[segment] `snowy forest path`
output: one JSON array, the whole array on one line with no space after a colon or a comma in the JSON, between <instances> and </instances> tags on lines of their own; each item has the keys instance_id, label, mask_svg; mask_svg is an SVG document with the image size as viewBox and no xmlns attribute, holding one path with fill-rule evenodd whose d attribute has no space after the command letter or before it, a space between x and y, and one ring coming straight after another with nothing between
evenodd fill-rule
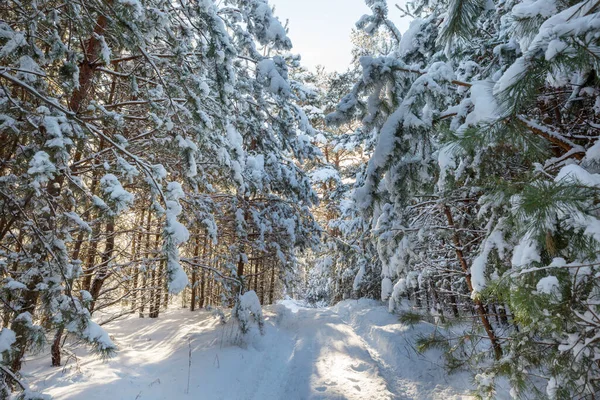
<instances>
[{"instance_id":1,"label":"snowy forest path","mask_svg":"<svg viewBox=\"0 0 600 400\"><path fill-rule=\"evenodd\" d=\"M263 308L266 319L264 336L255 327L242 339L235 323L221 324L214 314L208 311L170 310L157 319L131 317L107 324L106 329L119 347L117 355L106 362L96 359L84 346L76 347L77 363L70 359L63 368L51 368L48 349L42 356L30 356L23 371L35 389L51 395L57 400L173 400L184 399L223 400L364 400L401 400L416 399L449 400L470 399L468 392L471 387L468 374L457 374L449 378L442 365L439 352L431 351L424 355L417 355L411 347L416 335L430 334L434 328L430 325L420 324L412 328L398 322L397 316L389 313L378 301L364 300L343 301L334 307L316 309L301 307L291 300Z\"/></svg>"}]
</instances>

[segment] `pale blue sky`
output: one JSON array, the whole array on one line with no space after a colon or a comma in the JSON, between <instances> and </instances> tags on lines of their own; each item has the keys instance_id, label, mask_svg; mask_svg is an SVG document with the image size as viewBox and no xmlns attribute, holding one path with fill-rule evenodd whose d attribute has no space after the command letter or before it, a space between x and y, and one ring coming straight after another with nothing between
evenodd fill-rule
<instances>
[{"instance_id":1,"label":"pale blue sky","mask_svg":"<svg viewBox=\"0 0 600 400\"><path fill-rule=\"evenodd\" d=\"M290 37L294 45L293 52L302 55L303 64L311 69L320 64L325 66L328 71L344 71L351 61L351 43L349 38L351 30L362 15L370 12L369 8L364 4L364 0L269 0L269 3L276 7L275 13L283 23L289 18ZM395 22L402 33L408 28L409 20L400 18L400 11L393 5L399 2L388 1L390 9L389 18Z\"/></svg>"}]
</instances>

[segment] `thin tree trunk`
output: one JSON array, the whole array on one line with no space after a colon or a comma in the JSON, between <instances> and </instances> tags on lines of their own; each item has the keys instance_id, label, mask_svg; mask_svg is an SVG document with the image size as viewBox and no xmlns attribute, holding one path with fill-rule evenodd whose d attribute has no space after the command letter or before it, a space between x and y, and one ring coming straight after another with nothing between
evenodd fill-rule
<instances>
[{"instance_id":1,"label":"thin tree trunk","mask_svg":"<svg viewBox=\"0 0 600 400\"><path fill-rule=\"evenodd\" d=\"M160 307L160 302L159 281L157 277L160 273L160 266L155 263L154 262L151 274L151 281L149 311L149 318L157 318L158 314L157 307ZM154 250L158 249L160 242L160 235L156 233L155 237Z\"/></svg>"},{"instance_id":2,"label":"thin tree trunk","mask_svg":"<svg viewBox=\"0 0 600 400\"><path fill-rule=\"evenodd\" d=\"M273 304L274 300L275 282L275 268L276 264L273 260L271 263L271 276L269 292L269 304Z\"/></svg>"},{"instance_id":3,"label":"thin tree trunk","mask_svg":"<svg viewBox=\"0 0 600 400\"><path fill-rule=\"evenodd\" d=\"M64 326L60 326L57 331L54 338L53 343L51 347L51 361L53 367L61 367L61 343L62 335L64 331Z\"/></svg>"},{"instance_id":4,"label":"thin tree trunk","mask_svg":"<svg viewBox=\"0 0 600 400\"><path fill-rule=\"evenodd\" d=\"M145 259L144 269L142 277L142 286L140 287L141 293L140 291L141 304L139 314L139 318L144 318L144 314L146 302L146 293L148 273L147 269L148 267L147 260L149 252L151 239L151 235L150 230L151 230L152 214L149 210L148 213L146 228L146 237L144 253L144 261Z\"/></svg>"},{"instance_id":5,"label":"thin tree trunk","mask_svg":"<svg viewBox=\"0 0 600 400\"><path fill-rule=\"evenodd\" d=\"M158 316L160 311L160 307L161 295L162 297L162 301L163 309L165 310L168 308L169 298L168 282L165 273L166 264L166 260L162 260L160 265L157 297L158 302L156 311Z\"/></svg>"},{"instance_id":6,"label":"thin tree trunk","mask_svg":"<svg viewBox=\"0 0 600 400\"><path fill-rule=\"evenodd\" d=\"M106 231L107 237L104 251L101 258L101 263L98 270L95 273L90 292L92 299L89 309L91 314L93 312L97 301L98 301L101 289L105 281L111 274L109 267L110 261L113 255L115 243L115 222L113 217L110 217L106 225Z\"/></svg>"},{"instance_id":7,"label":"thin tree trunk","mask_svg":"<svg viewBox=\"0 0 600 400\"><path fill-rule=\"evenodd\" d=\"M265 301L265 288L266 274L265 273L261 274L260 293L260 301L261 305L264 305ZM265 268L264 257L264 253L260 261L261 269L264 273L264 268Z\"/></svg>"},{"instance_id":8,"label":"thin tree trunk","mask_svg":"<svg viewBox=\"0 0 600 400\"><path fill-rule=\"evenodd\" d=\"M450 283L448 280L447 285L447 289L450 293L449 297L454 318L458 318L460 316L457 301L456 295L452 292L452 288Z\"/></svg>"},{"instance_id":9,"label":"thin tree trunk","mask_svg":"<svg viewBox=\"0 0 600 400\"><path fill-rule=\"evenodd\" d=\"M205 297L205 288L206 272L203 268L201 274L200 280L201 278L200 287L200 292L199 307L202 308L204 307ZM208 253L210 244L209 243L209 239L208 232L206 232L204 239L202 258L202 263L207 263Z\"/></svg>"},{"instance_id":10,"label":"thin tree trunk","mask_svg":"<svg viewBox=\"0 0 600 400\"><path fill-rule=\"evenodd\" d=\"M191 288L190 311L195 311L196 306L197 288L197 266L192 265ZM194 263L197 263L200 250L200 242L199 233L197 233L193 256L194 260Z\"/></svg>"},{"instance_id":11,"label":"thin tree trunk","mask_svg":"<svg viewBox=\"0 0 600 400\"><path fill-rule=\"evenodd\" d=\"M200 278L200 295L198 303L198 307L200 308L204 308L205 304L205 296L206 276L206 271L202 270Z\"/></svg>"},{"instance_id":12,"label":"thin tree trunk","mask_svg":"<svg viewBox=\"0 0 600 400\"><path fill-rule=\"evenodd\" d=\"M258 287L258 278L259 280L258 271L258 259L253 259L252 263L253 269L253 275L254 273L253 280L253 289L256 294Z\"/></svg>"},{"instance_id":13,"label":"thin tree trunk","mask_svg":"<svg viewBox=\"0 0 600 400\"><path fill-rule=\"evenodd\" d=\"M473 289L470 270L467 264L462 248L462 244L451 213L449 206L445 205L444 210L449 226L453 231L453 240L455 247L455 252L465 276L469 291L472 293ZM502 356L502 349L491 325L482 303L480 299L476 298L474 301L476 308L478 314L494 350L496 360L499 360Z\"/></svg>"},{"instance_id":14,"label":"thin tree trunk","mask_svg":"<svg viewBox=\"0 0 600 400\"><path fill-rule=\"evenodd\" d=\"M90 292L91 288L91 284L95 263L97 252L97 248L99 241L99 233L100 229L93 227L88 246L84 272L81 284L81 289ZM92 176L92 180L91 187L96 190L99 180L99 169L94 169ZM103 142L101 142L100 149L104 148Z\"/></svg>"},{"instance_id":15,"label":"thin tree trunk","mask_svg":"<svg viewBox=\"0 0 600 400\"><path fill-rule=\"evenodd\" d=\"M140 231L135 237L134 245L132 247L131 261L133 264L139 257L139 250L142 246L143 236L143 231L145 215L145 208L143 208L139 224ZM132 267L133 280L131 287L131 313L134 313L137 308L138 289L139 273L139 267L138 269L134 263Z\"/></svg>"}]
</instances>

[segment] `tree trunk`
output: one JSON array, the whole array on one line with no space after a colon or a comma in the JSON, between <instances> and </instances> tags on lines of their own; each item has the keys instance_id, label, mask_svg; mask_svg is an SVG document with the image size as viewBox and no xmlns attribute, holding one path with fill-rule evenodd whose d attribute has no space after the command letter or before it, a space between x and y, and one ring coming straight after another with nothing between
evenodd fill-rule
<instances>
[{"instance_id":1,"label":"tree trunk","mask_svg":"<svg viewBox=\"0 0 600 400\"><path fill-rule=\"evenodd\" d=\"M462 244L451 213L449 206L445 205L444 210L449 226L453 232L453 240L455 247L455 252L465 276L468 288L471 293L473 289L470 270L467 264L462 248ZM491 325L482 303L480 299L475 299L474 301L476 308L478 314L494 350L496 360L499 360L502 356L502 349Z\"/></svg>"},{"instance_id":2,"label":"tree trunk","mask_svg":"<svg viewBox=\"0 0 600 400\"><path fill-rule=\"evenodd\" d=\"M159 274L158 278L159 278L158 286L157 291L157 306L156 308L157 318L160 311L160 307L161 297L162 295L162 303L164 311L168 308L169 299L168 282L165 273L166 264L166 260L162 260L160 265Z\"/></svg>"},{"instance_id":3,"label":"tree trunk","mask_svg":"<svg viewBox=\"0 0 600 400\"><path fill-rule=\"evenodd\" d=\"M76 112L83 108L89 90L92 86L92 81L95 68L91 62L91 58L97 54L101 45L100 40L97 38L104 33L107 23L107 18L102 14L98 19L94 28L94 33L87 42L84 50L85 54L85 58L80 67L79 76L79 87L74 93L69 104L70 109ZM28 342L27 335L27 329L23 321L14 321L12 327L17 339L13 346L14 351L11 364L13 371L19 371L22 364L22 358L26 350ZM33 316L39 295L36 285L42 281L41 276L34 276L29 283L28 287L23 296L21 312L28 312ZM65 178L64 174L58 174L53 180L48 183L46 190L48 196L49 202L53 203L59 195ZM54 229L54 222L53 217L49 212L44 219L47 224L47 231L51 233ZM47 251L42 245L37 253L41 254ZM80 157L76 154L74 158L77 159ZM112 0L107 0L110 4Z\"/></svg>"},{"instance_id":4,"label":"tree trunk","mask_svg":"<svg viewBox=\"0 0 600 400\"><path fill-rule=\"evenodd\" d=\"M90 292L91 288L91 284L92 278L94 271L95 261L97 253L97 248L99 240L99 233L97 228L92 228L92 234L89 243L87 251L87 255L81 283L81 289Z\"/></svg>"},{"instance_id":5,"label":"tree trunk","mask_svg":"<svg viewBox=\"0 0 600 400\"><path fill-rule=\"evenodd\" d=\"M105 249L102 255L100 264L97 271L95 271L95 275L90 292L92 299L89 309L90 313L93 313L103 285L106 280L111 274L109 267L114 250L115 242L115 227L114 218L110 217L106 225L106 232L107 236L105 245Z\"/></svg>"},{"instance_id":6,"label":"tree trunk","mask_svg":"<svg viewBox=\"0 0 600 400\"><path fill-rule=\"evenodd\" d=\"M51 348L51 361L53 367L61 367L61 340L64 329L63 325L57 329Z\"/></svg>"},{"instance_id":7,"label":"tree trunk","mask_svg":"<svg viewBox=\"0 0 600 400\"><path fill-rule=\"evenodd\" d=\"M456 296L452 291L452 289L450 281L448 281L447 284L447 289L450 293L449 297L451 304L452 311L455 318L459 318L460 314L459 313L458 304Z\"/></svg>"},{"instance_id":8,"label":"tree trunk","mask_svg":"<svg viewBox=\"0 0 600 400\"><path fill-rule=\"evenodd\" d=\"M130 303L131 313L134 313L137 307L137 292L139 277L139 272L137 267L136 269L136 263L138 258L139 248L141 247L143 238L143 229L146 209L142 207L142 212L138 224L135 226L141 230L134 237L132 245L131 260L130 258L131 265L130 272L131 270L132 278L129 293L131 298Z\"/></svg>"},{"instance_id":9,"label":"tree trunk","mask_svg":"<svg viewBox=\"0 0 600 400\"><path fill-rule=\"evenodd\" d=\"M253 289L256 294L258 287L258 281L259 277L258 272L258 259L253 259L252 263L253 267Z\"/></svg>"},{"instance_id":10,"label":"tree trunk","mask_svg":"<svg viewBox=\"0 0 600 400\"><path fill-rule=\"evenodd\" d=\"M155 318L155 314L156 294L155 290L156 286L156 266L153 266L152 270L150 274L150 281L149 304L149 318Z\"/></svg>"},{"instance_id":11,"label":"tree trunk","mask_svg":"<svg viewBox=\"0 0 600 400\"><path fill-rule=\"evenodd\" d=\"M275 268L276 264L273 260L271 263L271 276L269 292L269 304L273 304L274 300L275 282Z\"/></svg>"},{"instance_id":12,"label":"tree trunk","mask_svg":"<svg viewBox=\"0 0 600 400\"><path fill-rule=\"evenodd\" d=\"M144 314L146 302L146 293L148 273L147 269L148 265L147 261L149 252L151 239L151 235L150 230L151 230L152 214L149 210L148 213L146 228L146 237L144 253L143 255L145 260L144 265L144 270L142 273L142 285L140 288L140 294L141 302L139 314L139 318L144 318Z\"/></svg>"},{"instance_id":13,"label":"tree trunk","mask_svg":"<svg viewBox=\"0 0 600 400\"><path fill-rule=\"evenodd\" d=\"M260 293L260 301L261 305L264 305L265 301L265 291L266 293L265 286L266 274L264 273L261 276ZM263 254L260 261L261 266L261 270L264 272L264 270L265 266L264 259L265 255Z\"/></svg>"},{"instance_id":14,"label":"tree trunk","mask_svg":"<svg viewBox=\"0 0 600 400\"><path fill-rule=\"evenodd\" d=\"M197 292L197 266L192 265L191 288L190 311L195 311ZM198 263L198 258L200 250L200 243L199 232L196 237L196 241L194 249L193 257L194 263Z\"/></svg>"},{"instance_id":15,"label":"tree trunk","mask_svg":"<svg viewBox=\"0 0 600 400\"><path fill-rule=\"evenodd\" d=\"M206 276L206 271L203 270L201 273L200 280L200 295L198 303L199 308L204 308L205 304L205 296Z\"/></svg>"},{"instance_id":16,"label":"tree trunk","mask_svg":"<svg viewBox=\"0 0 600 400\"><path fill-rule=\"evenodd\" d=\"M158 310L156 309L160 307L160 289L159 291L160 284L159 280L160 270L160 266L155 263L154 262L151 274L150 302L149 305L149 318L158 318ZM160 234L155 234L155 240L154 249L156 250L160 244Z\"/></svg>"}]
</instances>

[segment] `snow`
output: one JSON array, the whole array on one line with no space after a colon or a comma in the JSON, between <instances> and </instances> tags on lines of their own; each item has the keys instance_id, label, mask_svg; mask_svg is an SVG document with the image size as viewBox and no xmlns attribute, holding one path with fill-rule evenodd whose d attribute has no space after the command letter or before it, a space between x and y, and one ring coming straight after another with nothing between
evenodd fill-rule
<instances>
[{"instance_id":1,"label":"snow","mask_svg":"<svg viewBox=\"0 0 600 400\"><path fill-rule=\"evenodd\" d=\"M541 258L537 244L530 239L530 238L526 236L521 241L514 249L513 254L512 261L512 265L517 268L525 266L533 262L540 262Z\"/></svg>"},{"instance_id":2,"label":"snow","mask_svg":"<svg viewBox=\"0 0 600 400\"><path fill-rule=\"evenodd\" d=\"M286 297L286 299L277 301L277 304L285 306L288 309L293 313L297 313L299 310L304 309L309 309L311 308L306 305L308 304L304 304L300 301L293 299L289 297Z\"/></svg>"},{"instance_id":3,"label":"snow","mask_svg":"<svg viewBox=\"0 0 600 400\"><path fill-rule=\"evenodd\" d=\"M338 171L334 167L327 167L321 168L314 171L310 174L312 182L315 183L326 182L332 179L336 181L341 181Z\"/></svg>"},{"instance_id":4,"label":"snow","mask_svg":"<svg viewBox=\"0 0 600 400\"><path fill-rule=\"evenodd\" d=\"M47 148L65 149L65 147L73 144L71 140L63 134L69 134L71 130L71 127L65 123L67 121L63 117L45 116L43 120L43 125L46 129L47 136L50 138L45 144Z\"/></svg>"},{"instance_id":5,"label":"snow","mask_svg":"<svg viewBox=\"0 0 600 400\"><path fill-rule=\"evenodd\" d=\"M238 320L244 325L244 330L248 329L248 325L252 318L257 323L262 335L264 332L264 318L260 301L255 291L248 291L239 297L239 302L237 316Z\"/></svg>"},{"instance_id":6,"label":"snow","mask_svg":"<svg viewBox=\"0 0 600 400\"><path fill-rule=\"evenodd\" d=\"M262 181L265 175L264 167L265 165L264 155L260 154L255 156L247 155L246 166L252 181L260 188L262 189Z\"/></svg>"},{"instance_id":7,"label":"snow","mask_svg":"<svg viewBox=\"0 0 600 400\"><path fill-rule=\"evenodd\" d=\"M170 293L176 294L181 292L189 283L187 276L180 263L180 256L178 246L184 243L188 240L190 235L188 230L177 218L182 212L182 208L178 201L184 194L181 185L177 182L170 182L167 187L167 196L166 209L166 222L164 230L165 238L164 250L167 257L167 268L169 280L168 287Z\"/></svg>"},{"instance_id":8,"label":"snow","mask_svg":"<svg viewBox=\"0 0 600 400\"><path fill-rule=\"evenodd\" d=\"M583 168L578 165L574 164L570 164L561 168L555 179L555 182L564 181L581 184L586 186L595 187L600 187L600 174L591 173L587 171Z\"/></svg>"},{"instance_id":9,"label":"snow","mask_svg":"<svg viewBox=\"0 0 600 400\"><path fill-rule=\"evenodd\" d=\"M64 215L71 219L73 221L78 225L80 229L90 233L92 232L92 230L88 223L83 220L78 214L72 211L68 212L64 212Z\"/></svg>"},{"instance_id":10,"label":"snow","mask_svg":"<svg viewBox=\"0 0 600 400\"><path fill-rule=\"evenodd\" d=\"M8 290L22 290L27 289L26 285L16 280L11 279L6 283L4 284L3 288L7 289Z\"/></svg>"},{"instance_id":11,"label":"snow","mask_svg":"<svg viewBox=\"0 0 600 400\"><path fill-rule=\"evenodd\" d=\"M190 138L184 138L179 135L176 138L179 146L182 150L187 159L189 166L186 176L190 177L195 177L197 174L197 166L195 157L195 153L199 150L197 146ZM172 130L173 124L170 120L166 123L168 131Z\"/></svg>"},{"instance_id":12,"label":"snow","mask_svg":"<svg viewBox=\"0 0 600 400\"><path fill-rule=\"evenodd\" d=\"M407 280L404 278L400 278L396 283L393 288L393 292L389 299L388 308L389 312L394 312L398 304L401 304L401 296L405 294L407 289Z\"/></svg>"},{"instance_id":13,"label":"snow","mask_svg":"<svg viewBox=\"0 0 600 400\"><path fill-rule=\"evenodd\" d=\"M286 30L278 19L272 15L271 8L267 2L258 0L253 13L253 17L261 21L265 27L264 33L266 40L273 42L281 41L285 43L289 41L287 37Z\"/></svg>"},{"instance_id":14,"label":"snow","mask_svg":"<svg viewBox=\"0 0 600 400\"><path fill-rule=\"evenodd\" d=\"M600 242L600 220L591 216L587 216L582 222L584 229L584 234L588 235L594 238L598 242Z\"/></svg>"},{"instance_id":15,"label":"snow","mask_svg":"<svg viewBox=\"0 0 600 400\"><path fill-rule=\"evenodd\" d=\"M2 360L2 353L10 349L10 346L16 341L16 337L15 333L11 330L7 328L2 328L2 330L0 330L0 360Z\"/></svg>"},{"instance_id":16,"label":"snow","mask_svg":"<svg viewBox=\"0 0 600 400\"><path fill-rule=\"evenodd\" d=\"M111 55L111 51L107 44L105 39L104 36L100 35L95 35L96 39L99 41L100 45L100 57L102 61L105 65L110 65Z\"/></svg>"},{"instance_id":17,"label":"snow","mask_svg":"<svg viewBox=\"0 0 600 400\"><path fill-rule=\"evenodd\" d=\"M117 163L117 168L122 175L126 178L127 178L129 182L132 182L133 178L139 175L139 172L137 168L129 163L124 158L120 157L116 157Z\"/></svg>"},{"instance_id":18,"label":"snow","mask_svg":"<svg viewBox=\"0 0 600 400\"><path fill-rule=\"evenodd\" d=\"M30 57L25 55L19 59L19 68L24 71L30 71L34 73L30 73L19 71L17 75L18 78L28 83L33 83L37 81L37 75L45 76L45 74L38 64Z\"/></svg>"},{"instance_id":19,"label":"snow","mask_svg":"<svg viewBox=\"0 0 600 400\"><path fill-rule=\"evenodd\" d=\"M355 277L353 283L353 290L357 292L360 288L364 278L365 272L365 266L366 265L362 264L361 265L358 272Z\"/></svg>"},{"instance_id":20,"label":"snow","mask_svg":"<svg viewBox=\"0 0 600 400\"><path fill-rule=\"evenodd\" d=\"M280 94L284 96L290 95L291 89L288 82L282 75L278 69L276 64L274 60L270 59L264 59L257 64L257 75L259 79L266 81L270 90L274 94Z\"/></svg>"},{"instance_id":21,"label":"snow","mask_svg":"<svg viewBox=\"0 0 600 400\"><path fill-rule=\"evenodd\" d=\"M6 30L2 29L4 27L0 25L1 33L4 38L8 37L9 39L0 50L0 58L3 58L12 53L17 49L27 44L27 42L24 34L20 32L14 32L11 30Z\"/></svg>"},{"instance_id":22,"label":"snow","mask_svg":"<svg viewBox=\"0 0 600 400\"><path fill-rule=\"evenodd\" d=\"M548 276L543 278L537 283L536 288L537 292L552 295L560 295L560 287L558 279L556 276Z\"/></svg>"},{"instance_id":23,"label":"snow","mask_svg":"<svg viewBox=\"0 0 600 400\"><path fill-rule=\"evenodd\" d=\"M141 3L137 0L119 0L119 3L132 9L133 15L136 19L142 17L144 8Z\"/></svg>"},{"instance_id":24,"label":"snow","mask_svg":"<svg viewBox=\"0 0 600 400\"><path fill-rule=\"evenodd\" d=\"M92 295L87 291L85 290L81 290L80 293L82 301L86 303L92 301L93 299Z\"/></svg>"},{"instance_id":25,"label":"snow","mask_svg":"<svg viewBox=\"0 0 600 400\"><path fill-rule=\"evenodd\" d=\"M598 140L594 143L595 144L588 149L587 148L585 159L588 161L592 161L599 162L600 160L600 140Z\"/></svg>"},{"instance_id":26,"label":"snow","mask_svg":"<svg viewBox=\"0 0 600 400\"><path fill-rule=\"evenodd\" d=\"M454 145L446 145L439 150L437 155L439 168L439 178L437 184L438 188L443 191L445 187L446 179L449 170L456 168L456 160L453 153Z\"/></svg>"},{"instance_id":27,"label":"snow","mask_svg":"<svg viewBox=\"0 0 600 400\"><path fill-rule=\"evenodd\" d=\"M377 145L373 154L368 163L368 171L369 175L374 174L377 169L382 167L386 164L396 145L397 139L396 135L404 120L405 115L407 111L406 107L401 106L395 112L390 115L382 127L379 133ZM355 192L355 199L357 203L362 209L366 209L371 205L372 199L372 193L375 183L370 175L363 187L357 188ZM391 293L391 285L390 290Z\"/></svg>"},{"instance_id":28,"label":"snow","mask_svg":"<svg viewBox=\"0 0 600 400\"><path fill-rule=\"evenodd\" d=\"M32 183L32 187L38 192L42 184L47 182L52 179L56 170L56 166L50 161L50 157L47 152L42 151L38 151L31 160L29 164L29 168L27 173L34 176Z\"/></svg>"},{"instance_id":29,"label":"snow","mask_svg":"<svg viewBox=\"0 0 600 400\"><path fill-rule=\"evenodd\" d=\"M389 277L385 277L382 279L381 286L381 300L383 301L387 301L390 296L393 292L393 288L392 281Z\"/></svg>"},{"instance_id":30,"label":"snow","mask_svg":"<svg viewBox=\"0 0 600 400\"><path fill-rule=\"evenodd\" d=\"M504 73L500 79L496 83L494 87L494 94L499 94L516 85L518 81L522 79L527 69L527 62L523 56L517 59Z\"/></svg>"},{"instance_id":31,"label":"snow","mask_svg":"<svg viewBox=\"0 0 600 400\"><path fill-rule=\"evenodd\" d=\"M557 396L558 386L556 379L557 378L551 377L547 385L546 390L546 395L547 393L549 399L552 400L556 399Z\"/></svg>"},{"instance_id":32,"label":"snow","mask_svg":"<svg viewBox=\"0 0 600 400\"><path fill-rule=\"evenodd\" d=\"M306 399L432 399L447 400L470 399L469 392L472 388L467 374L460 372L449 377L444 369L440 351L434 350L418 356L410 347L417 336L431 334L437 327L424 323L411 327L404 325L379 302L371 300L347 300L331 308L311 309L289 299L276 305L265 307L265 336L255 336L255 341L246 346L236 346L232 323L223 324L208 311L169 310L157 319L140 319L133 316L105 325L106 330L120 349L116 356L104 363L86 352L83 346L74 349L79 358L77 363L70 359L63 368L50 368L49 349L41 356L29 357L23 371L34 389L50 395L56 400L136 399L143 400L201 398L206 400L231 399L301 400Z\"/></svg>"},{"instance_id":33,"label":"snow","mask_svg":"<svg viewBox=\"0 0 600 400\"><path fill-rule=\"evenodd\" d=\"M419 18L415 18L417 19L412 20L407 31L403 35L399 44L398 49L399 55L402 57L413 51L418 44L417 36L422 30L422 26L427 22Z\"/></svg>"},{"instance_id":34,"label":"snow","mask_svg":"<svg viewBox=\"0 0 600 400\"><path fill-rule=\"evenodd\" d=\"M167 171L163 165L161 164L156 164L151 166L151 171L155 179L161 180L166 178L167 176Z\"/></svg>"},{"instance_id":35,"label":"snow","mask_svg":"<svg viewBox=\"0 0 600 400\"><path fill-rule=\"evenodd\" d=\"M536 1L526 0L512 7L512 13L514 17L521 18L532 18L538 16L545 18L547 18L557 13L557 8L555 0L538 0Z\"/></svg>"},{"instance_id":36,"label":"snow","mask_svg":"<svg viewBox=\"0 0 600 400\"><path fill-rule=\"evenodd\" d=\"M493 249L497 249L500 258L503 258L504 252L508 246L504 240L501 230L496 229L486 238L482 246L482 250L478 256L474 260L472 264L471 269L473 292L481 292L486 286L486 279L485 275L488 257Z\"/></svg>"},{"instance_id":37,"label":"snow","mask_svg":"<svg viewBox=\"0 0 600 400\"><path fill-rule=\"evenodd\" d=\"M133 203L134 199L134 195L125 190L116 176L112 174L107 174L100 179L100 183L104 194L108 196L114 205L114 213L119 214L129 208Z\"/></svg>"},{"instance_id":38,"label":"snow","mask_svg":"<svg viewBox=\"0 0 600 400\"><path fill-rule=\"evenodd\" d=\"M170 200L176 201L180 199L185 197L185 193L180 183L175 181L174 181L167 183L167 198Z\"/></svg>"},{"instance_id":39,"label":"snow","mask_svg":"<svg viewBox=\"0 0 600 400\"><path fill-rule=\"evenodd\" d=\"M107 332L99 326L96 322L92 321L88 321L86 328L82 332L81 336L91 343L95 343L99 349L104 350L114 349L115 345L111 340Z\"/></svg>"},{"instance_id":40,"label":"snow","mask_svg":"<svg viewBox=\"0 0 600 400\"><path fill-rule=\"evenodd\" d=\"M229 124L226 127L227 138L230 145L235 155L235 159L231 162L231 166L233 170L234 179L240 187L244 187L244 182L242 174L242 170L245 164L244 153L242 145L243 145L243 139L240 133L236 129L233 125Z\"/></svg>"},{"instance_id":41,"label":"snow","mask_svg":"<svg viewBox=\"0 0 600 400\"><path fill-rule=\"evenodd\" d=\"M491 123L499 117L499 112L500 108L493 94L493 83L489 81L475 81L470 88L471 96L471 100L473 104L473 111L468 114L465 120L465 126L474 126L480 123Z\"/></svg>"},{"instance_id":42,"label":"snow","mask_svg":"<svg viewBox=\"0 0 600 400\"><path fill-rule=\"evenodd\" d=\"M582 36L589 32L596 32L600 27L600 21L592 10L595 6L593 2L582 2L573 5L567 8L545 20L539 29L538 33L528 45L520 44L523 50L525 55L533 57L539 54L540 50L546 52L554 39L562 37L569 38L571 37ZM543 7L539 9L547 13L550 11L550 7Z\"/></svg>"},{"instance_id":43,"label":"snow","mask_svg":"<svg viewBox=\"0 0 600 400\"><path fill-rule=\"evenodd\" d=\"M175 219L176 217L181 214L182 209L180 204L175 201L170 200L166 202L167 206L167 211L166 211L168 222L166 230L168 235L172 237L176 245L186 242L189 238L189 232L185 226Z\"/></svg>"},{"instance_id":44,"label":"snow","mask_svg":"<svg viewBox=\"0 0 600 400\"><path fill-rule=\"evenodd\" d=\"M549 42L548 47L545 54L545 59L548 61L552 60L555 56L561 53L567 49L568 47L567 43L566 43L559 39L554 39Z\"/></svg>"}]
</instances>

